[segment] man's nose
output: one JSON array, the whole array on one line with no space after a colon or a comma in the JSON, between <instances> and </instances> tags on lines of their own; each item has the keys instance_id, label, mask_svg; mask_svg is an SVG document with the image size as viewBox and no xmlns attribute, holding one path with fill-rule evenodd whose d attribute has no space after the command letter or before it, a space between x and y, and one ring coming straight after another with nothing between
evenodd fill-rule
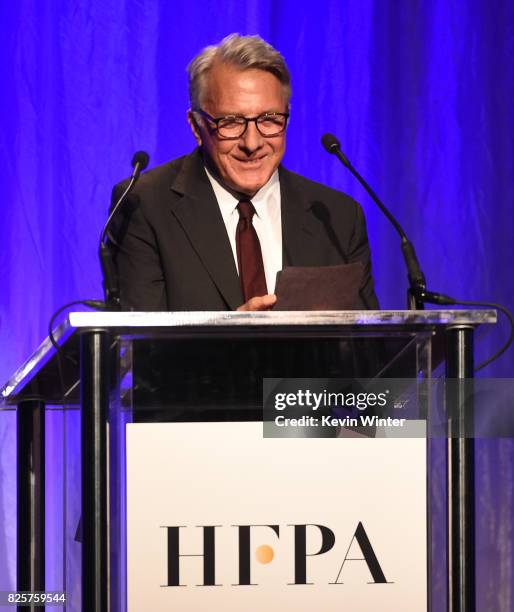
<instances>
[{"instance_id":1,"label":"man's nose","mask_svg":"<svg viewBox=\"0 0 514 612\"><path fill-rule=\"evenodd\" d=\"M263 142L263 137L258 130L255 121L250 121L246 130L241 139L241 146L246 150L251 152L256 150L262 146Z\"/></svg>"}]
</instances>

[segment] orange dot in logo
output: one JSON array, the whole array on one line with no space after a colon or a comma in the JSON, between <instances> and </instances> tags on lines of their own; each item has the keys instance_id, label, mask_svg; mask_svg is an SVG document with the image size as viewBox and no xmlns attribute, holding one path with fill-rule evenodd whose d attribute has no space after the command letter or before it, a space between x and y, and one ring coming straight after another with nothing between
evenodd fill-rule
<instances>
[{"instance_id":1,"label":"orange dot in logo","mask_svg":"<svg viewBox=\"0 0 514 612\"><path fill-rule=\"evenodd\" d=\"M255 553L257 561L262 564L268 564L273 560L274 556L274 551L270 546L266 545L262 545L257 548Z\"/></svg>"}]
</instances>

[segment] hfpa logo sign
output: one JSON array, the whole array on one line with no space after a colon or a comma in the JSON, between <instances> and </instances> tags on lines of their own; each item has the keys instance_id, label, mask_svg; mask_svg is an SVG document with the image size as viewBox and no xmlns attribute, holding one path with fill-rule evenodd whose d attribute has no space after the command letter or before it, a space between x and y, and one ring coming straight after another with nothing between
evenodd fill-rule
<instances>
[{"instance_id":1,"label":"hfpa logo sign","mask_svg":"<svg viewBox=\"0 0 514 612\"><path fill-rule=\"evenodd\" d=\"M167 584L161 586L173 587L188 586L181 581L180 570L180 559L186 557L201 557L203 561L203 581L195 586L223 586L216 582L216 530L223 526L198 526L194 528L203 530L203 552L195 554L181 552L180 541L181 530L188 529L183 526L168 526L163 528L167 530ZM289 585L302 585L315 584L307 579L307 558L325 554L333 548L336 540L334 532L326 526L317 524L292 524L285 527L293 530L293 546L292 581ZM357 561L367 564L371 577L370 584L380 584L391 583L386 578L363 524L359 522L346 550L345 556L337 562L334 572L334 579L327 584L343 584L342 575L345 564L350 561ZM253 525L232 525L231 528L237 529L238 559L239 578L237 583L231 586L257 586L256 582L251 581L251 552L250 535L253 527L266 527L272 530L278 539L280 536L280 525ZM322 544L316 552L307 552L307 528L318 529ZM261 563L270 563L274 557L273 547L266 545L261 545L254 552L256 559ZM354 541L359 545L362 557L349 557Z\"/></svg>"}]
</instances>

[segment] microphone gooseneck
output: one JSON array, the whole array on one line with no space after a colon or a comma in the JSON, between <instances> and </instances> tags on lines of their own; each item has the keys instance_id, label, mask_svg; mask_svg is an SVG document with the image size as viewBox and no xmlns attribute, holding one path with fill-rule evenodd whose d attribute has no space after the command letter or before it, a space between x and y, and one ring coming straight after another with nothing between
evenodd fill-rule
<instances>
[{"instance_id":1,"label":"microphone gooseneck","mask_svg":"<svg viewBox=\"0 0 514 612\"><path fill-rule=\"evenodd\" d=\"M142 171L148 166L149 160L149 155L143 151L139 151L134 154L132 161L133 171L128 184L120 197L112 208L110 213L101 233L99 247L99 255L103 277L103 281L104 297L106 308L110 310L119 310L121 309L119 284L112 256L112 252L109 246L107 238L110 227L114 218L131 191L138 180Z\"/></svg>"},{"instance_id":2,"label":"microphone gooseneck","mask_svg":"<svg viewBox=\"0 0 514 612\"><path fill-rule=\"evenodd\" d=\"M347 157L341 150L339 141L334 135L327 133L322 136L321 141L324 148L327 152L336 156L341 162L355 177L368 193L372 199L395 228L401 239L401 248L407 271L409 284L408 297L409 309L423 309L423 303L431 303L441 305L452 305L458 303L454 299L446 295L432 292L427 290L425 276L421 269L414 247L400 224L381 201L371 187L353 166Z\"/></svg>"}]
</instances>

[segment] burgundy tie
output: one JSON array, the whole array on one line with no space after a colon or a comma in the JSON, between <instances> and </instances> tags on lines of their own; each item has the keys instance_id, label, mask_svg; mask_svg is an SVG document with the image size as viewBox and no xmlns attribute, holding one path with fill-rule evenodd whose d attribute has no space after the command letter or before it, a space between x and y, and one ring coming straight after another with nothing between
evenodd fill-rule
<instances>
[{"instance_id":1,"label":"burgundy tie","mask_svg":"<svg viewBox=\"0 0 514 612\"><path fill-rule=\"evenodd\" d=\"M262 256L259 240L251 219L255 213L255 209L250 201L243 200L238 203L239 220L236 231L236 246L240 279L244 300L246 302L253 297L267 295L267 289Z\"/></svg>"}]
</instances>

